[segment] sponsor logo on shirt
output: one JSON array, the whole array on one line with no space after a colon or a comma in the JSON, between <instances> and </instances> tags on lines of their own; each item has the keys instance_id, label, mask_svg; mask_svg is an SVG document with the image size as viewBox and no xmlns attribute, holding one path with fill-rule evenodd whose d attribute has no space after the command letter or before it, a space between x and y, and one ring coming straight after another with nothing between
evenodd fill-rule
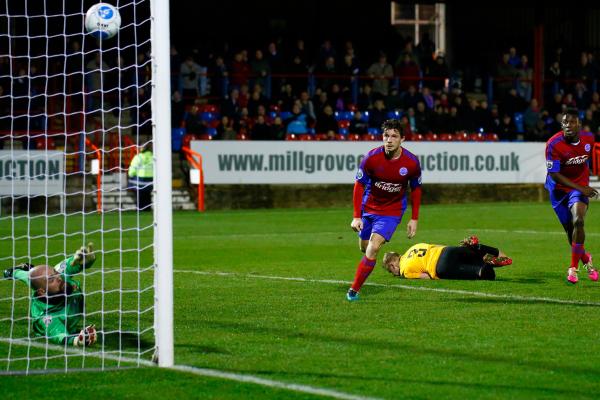
<instances>
[{"instance_id":1,"label":"sponsor logo on shirt","mask_svg":"<svg viewBox=\"0 0 600 400\"><path fill-rule=\"evenodd\" d=\"M362 169L359 168L356 175L356 179L358 180L362 179L363 175L363 173Z\"/></svg>"},{"instance_id":2,"label":"sponsor logo on shirt","mask_svg":"<svg viewBox=\"0 0 600 400\"><path fill-rule=\"evenodd\" d=\"M408 171L406 167L401 167L403 168L400 168L399 172L401 176L403 176L407 175Z\"/></svg>"},{"instance_id":3,"label":"sponsor logo on shirt","mask_svg":"<svg viewBox=\"0 0 600 400\"><path fill-rule=\"evenodd\" d=\"M574 165L583 164L587 161L588 157L588 155L580 155L582 156L573 157L566 161L565 165Z\"/></svg>"},{"instance_id":4,"label":"sponsor logo on shirt","mask_svg":"<svg viewBox=\"0 0 600 400\"><path fill-rule=\"evenodd\" d=\"M380 189L387 192L392 193L397 193L401 191L402 189L402 184L385 182L377 181L379 182L375 182L375 186Z\"/></svg>"},{"instance_id":5,"label":"sponsor logo on shirt","mask_svg":"<svg viewBox=\"0 0 600 400\"><path fill-rule=\"evenodd\" d=\"M51 323L52 321L52 316L50 315L45 315L42 319L42 321L47 328Z\"/></svg>"},{"instance_id":6,"label":"sponsor logo on shirt","mask_svg":"<svg viewBox=\"0 0 600 400\"><path fill-rule=\"evenodd\" d=\"M553 161L549 160L546 163L546 165L548 170L552 169L553 165Z\"/></svg>"},{"instance_id":7,"label":"sponsor logo on shirt","mask_svg":"<svg viewBox=\"0 0 600 400\"><path fill-rule=\"evenodd\" d=\"M586 152L589 152L591 148L591 146L589 143L584 146L586 147L584 147Z\"/></svg>"}]
</instances>

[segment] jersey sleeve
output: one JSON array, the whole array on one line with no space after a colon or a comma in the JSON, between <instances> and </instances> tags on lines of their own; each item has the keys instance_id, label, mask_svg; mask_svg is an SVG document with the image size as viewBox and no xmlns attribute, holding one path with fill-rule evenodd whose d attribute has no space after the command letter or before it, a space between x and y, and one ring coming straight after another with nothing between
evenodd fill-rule
<instances>
[{"instance_id":1,"label":"jersey sleeve","mask_svg":"<svg viewBox=\"0 0 600 400\"><path fill-rule=\"evenodd\" d=\"M560 157L557 151L556 152L556 147L552 145L548 145L546 149L546 164L547 172L560 172Z\"/></svg>"},{"instance_id":2,"label":"jersey sleeve","mask_svg":"<svg viewBox=\"0 0 600 400\"><path fill-rule=\"evenodd\" d=\"M65 275L74 275L80 273L82 270L82 264L74 264L73 261L75 256L70 256L55 266L54 269L58 272Z\"/></svg>"},{"instance_id":3,"label":"jersey sleeve","mask_svg":"<svg viewBox=\"0 0 600 400\"><path fill-rule=\"evenodd\" d=\"M30 284L29 271L19 270L21 269L15 269L13 273L13 278L18 280L24 283L28 286L30 286Z\"/></svg>"},{"instance_id":4,"label":"jersey sleeve","mask_svg":"<svg viewBox=\"0 0 600 400\"><path fill-rule=\"evenodd\" d=\"M421 275L421 272L406 272L402 275L406 278L409 279L420 279Z\"/></svg>"},{"instance_id":5,"label":"jersey sleeve","mask_svg":"<svg viewBox=\"0 0 600 400\"><path fill-rule=\"evenodd\" d=\"M369 155L367 155L361 162L357 171L356 175L355 180L363 185L365 185L370 182L370 177L368 173L367 168L368 168L367 163L369 159Z\"/></svg>"},{"instance_id":6,"label":"jersey sleeve","mask_svg":"<svg viewBox=\"0 0 600 400\"><path fill-rule=\"evenodd\" d=\"M421 178L421 169L419 161L417 159L416 163L415 172L409 183L412 190L416 189L414 188L420 187L422 183Z\"/></svg>"}]
</instances>

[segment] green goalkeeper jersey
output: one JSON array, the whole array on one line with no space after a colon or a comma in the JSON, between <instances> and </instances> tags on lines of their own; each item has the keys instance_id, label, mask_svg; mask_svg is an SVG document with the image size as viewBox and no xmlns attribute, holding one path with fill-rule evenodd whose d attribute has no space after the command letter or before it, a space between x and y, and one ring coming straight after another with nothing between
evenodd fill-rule
<instances>
[{"instance_id":1,"label":"green goalkeeper jersey","mask_svg":"<svg viewBox=\"0 0 600 400\"><path fill-rule=\"evenodd\" d=\"M82 319L84 306L84 296L79 282L73 279L71 276L81 272L82 266L73 264L74 256L71 256L55 266L54 269L60 272L65 282L73 287L72 293L67 296L66 307L65 303L59 304L49 304L44 301L40 300L32 293L31 299L30 314L33 330L36 336L46 336L50 342L61 345L66 343L72 345L75 338L81 329L80 324ZM30 288L29 272L17 269L14 273L14 278L26 283ZM93 264L93 260L85 266L89 268Z\"/></svg>"}]
</instances>

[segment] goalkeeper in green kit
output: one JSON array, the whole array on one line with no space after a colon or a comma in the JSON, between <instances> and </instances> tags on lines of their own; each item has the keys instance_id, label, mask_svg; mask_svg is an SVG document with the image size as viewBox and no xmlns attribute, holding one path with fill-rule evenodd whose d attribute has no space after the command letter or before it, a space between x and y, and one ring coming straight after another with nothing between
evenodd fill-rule
<instances>
[{"instance_id":1,"label":"goalkeeper in green kit","mask_svg":"<svg viewBox=\"0 0 600 400\"><path fill-rule=\"evenodd\" d=\"M86 346L94 345L98 336L94 325L90 325L81 330L80 326L84 309L84 296L79 282L73 279L72 276L93 265L95 258L93 250L93 244L89 242L88 246L83 246L72 256L64 260L54 267L43 265L36 266L26 263L4 270L4 278L21 280L32 289L30 312L33 330L36 336L46 337L50 342L61 345Z\"/></svg>"}]
</instances>

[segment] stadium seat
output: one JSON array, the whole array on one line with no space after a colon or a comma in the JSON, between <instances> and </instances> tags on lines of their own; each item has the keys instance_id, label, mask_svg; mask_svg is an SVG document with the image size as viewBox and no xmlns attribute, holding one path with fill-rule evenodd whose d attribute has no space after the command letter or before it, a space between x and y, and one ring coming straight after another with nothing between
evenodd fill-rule
<instances>
[{"instance_id":1,"label":"stadium seat","mask_svg":"<svg viewBox=\"0 0 600 400\"><path fill-rule=\"evenodd\" d=\"M358 107L354 104L351 103L347 105L348 110L352 112L354 112L358 111Z\"/></svg>"},{"instance_id":2,"label":"stadium seat","mask_svg":"<svg viewBox=\"0 0 600 400\"><path fill-rule=\"evenodd\" d=\"M218 109L216 105L212 104L206 104L202 106L201 106L200 110L203 112L217 113L218 111Z\"/></svg>"},{"instance_id":3,"label":"stadium seat","mask_svg":"<svg viewBox=\"0 0 600 400\"><path fill-rule=\"evenodd\" d=\"M280 111L280 107L278 105L274 104L269 107L270 111L278 112Z\"/></svg>"},{"instance_id":4,"label":"stadium seat","mask_svg":"<svg viewBox=\"0 0 600 400\"><path fill-rule=\"evenodd\" d=\"M347 128L340 128L338 132L340 134L346 136L350 133L349 132Z\"/></svg>"},{"instance_id":5,"label":"stadium seat","mask_svg":"<svg viewBox=\"0 0 600 400\"><path fill-rule=\"evenodd\" d=\"M465 132L458 132L453 135L454 142L455 141L467 141L469 138L468 134Z\"/></svg>"},{"instance_id":6,"label":"stadium seat","mask_svg":"<svg viewBox=\"0 0 600 400\"><path fill-rule=\"evenodd\" d=\"M213 140L213 136L207 133L203 133L198 135L198 140Z\"/></svg>"},{"instance_id":7,"label":"stadium seat","mask_svg":"<svg viewBox=\"0 0 600 400\"><path fill-rule=\"evenodd\" d=\"M514 122L518 133L523 133L525 132L524 125L523 117L523 113L514 113Z\"/></svg>"},{"instance_id":8,"label":"stadium seat","mask_svg":"<svg viewBox=\"0 0 600 400\"><path fill-rule=\"evenodd\" d=\"M286 136L285 140L288 141L295 141L299 140L299 139L298 135L291 133L287 133Z\"/></svg>"},{"instance_id":9,"label":"stadium seat","mask_svg":"<svg viewBox=\"0 0 600 400\"><path fill-rule=\"evenodd\" d=\"M423 135L419 133L413 133L412 136L411 140L416 141L424 141L425 139L424 135Z\"/></svg>"},{"instance_id":10,"label":"stadium seat","mask_svg":"<svg viewBox=\"0 0 600 400\"><path fill-rule=\"evenodd\" d=\"M183 137L184 137L186 133L186 129L184 128L173 128L171 132L171 137L172 151L180 151L182 144Z\"/></svg>"},{"instance_id":11,"label":"stadium seat","mask_svg":"<svg viewBox=\"0 0 600 400\"><path fill-rule=\"evenodd\" d=\"M368 128L368 133L371 134L377 135L381 134L381 132L379 128L371 127L372 128Z\"/></svg>"},{"instance_id":12,"label":"stadium seat","mask_svg":"<svg viewBox=\"0 0 600 400\"><path fill-rule=\"evenodd\" d=\"M338 123L338 127L341 128L349 128L350 124L350 121L348 120L339 120Z\"/></svg>"},{"instance_id":13,"label":"stadium seat","mask_svg":"<svg viewBox=\"0 0 600 400\"><path fill-rule=\"evenodd\" d=\"M297 134L298 140L303 141L310 141L314 140L314 135L310 134L299 134L298 136Z\"/></svg>"},{"instance_id":14,"label":"stadium seat","mask_svg":"<svg viewBox=\"0 0 600 400\"><path fill-rule=\"evenodd\" d=\"M428 133L424 135L425 140L428 141L438 141L439 139L438 135L434 133Z\"/></svg>"},{"instance_id":15,"label":"stadium seat","mask_svg":"<svg viewBox=\"0 0 600 400\"><path fill-rule=\"evenodd\" d=\"M206 133L212 137L210 138L215 138L213 137L217 135L217 129L213 127L208 127Z\"/></svg>"},{"instance_id":16,"label":"stadium seat","mask_svg":"<svg viewBox=\"0 0 600 400\"><path fill-rule=\"evenodd\" d=\"M335 140L341 141L345 141L347 139L346 135L344 135L340 133L339 133L335 135Z\"/></svg>"},{"instance_id":17,"label":"stadium seat","mask_svg":"<svg viewBox=\"0 0 600 400\"><path fill-rule=\"evenodd\" d=\"M361 135L356 133L349 133L347 136L347 140L352 141L358 141L362 140Z\"/></svg>"},{"instance_id":18,"label":"stadium seat","mask_svg":"<svg viewBox=\"0 0 600 400\"><path fill-rule=\"evenodd\" d=\"M580 110L579 113L579 118L580 120L584 120L585 118L585 110Z\"/></svg>"},{"instance_id":19,"label":"stadium seat","mask_svg":"<svg viewBox=\"0 0 600 400\"><path fill-rule=\"evenodd\" d=\"M486 142L487 141L499 141L499 136L495 133L486 133L487 134L484 134Z\"/></svg>"},{"instance_id":20,"label":"stadium seat","mask_svg":"<svg viewBox=\"0 0 600 400\"><path fill-rule=\"evenodd\" d=\"M367 110L362 113L362 117L361 120L365 122L368 122L369 118L369 111Z\"/></svg>"},{"instance_id":21,"label":"stadium seat","mask_svg":"<svg viewBox=\"0 0 600 400\"><path fill-rule=\"evenodd\" d=\"M250 140L250 139L247 133L243 132L241 132L236 135L236 140Z\"/></svg>"},{"instance_id":22,"label":"stadium seat","mask_svg":"<svg viewBox=\"0 0 600 400\"><path fill-rule=\"evenodd\" d=\"M362 135L361 136L361 140L366 141L378 141L382 140L381 135L377 134L373 134L367 133Z\"/></svg>"},{"instance_id":23,"label":"stadium seat","mask_svg":"<svg viewBox=\"0 0 600 400\"><path fill-rule=\"evenodd\" d=\"M282 111L281 113L280 111L280 116L284 121L292 117L292 113L288 111Z\"/></svg>"},{"instance_id":24,"label":"stadium seat","mask_svg":"<svg viewBox=\"0 0 600 400\"><path fill-rule=\"evenodd\" d=\"M277 111L271 111L269 112L268 113L268 117L272 119L275 119L278 115Z\"/></svg>"},{"instance_id":25,"label":"stadium seat","mask_svg":"<svg viewBox=\"0 0 600 400\"><path fill-rule=\"evenodd\" d=\"M452 134L448 133L443 133L439 134L439 140L442 141L453 141L454 139Z\"/></svg>"},{"instance_id":26,"label":"stadium seat","mask_svg":"<svg viewBox=\"0 0 600 400\"><path fill-rule=\"evenodd\" d=\"M485 138L484 134L477 132L473 132L468 135L469 140L472 141L484 141L485 139Z\"/></svg>"},{"instance_id":27,"label":"stadium seat","mask_svg":"<svg viewBox=\"0 0 600 400\"><path fill-rule=\"evenodd\" d=\"M307 129L307 133L310 134L315 135L316 132L314 127L310 127L308 128Z\"/></svg>"},{"instance_id":28,"label":"stadium seat","mask_svg":"<svg viewBox=\"0 0 600 400\"><path fill-rule=\"evenodd\" d=\"M387 118L390 119L400 119L402 115L402 113L401 112L396 110L397 111L389 111L387 114Z\"/></svg>"},{"instance_id":29,"label":"stadium seat","mask_svg":"<svg viewBox=\"0 0 600 400\"><path fill-rule=\"evenodd\" d=\"M315 140L320 141L330 140L327 134L325 133L318 133L316 134L315 135Z\"/></svg>"}]
</instances>

